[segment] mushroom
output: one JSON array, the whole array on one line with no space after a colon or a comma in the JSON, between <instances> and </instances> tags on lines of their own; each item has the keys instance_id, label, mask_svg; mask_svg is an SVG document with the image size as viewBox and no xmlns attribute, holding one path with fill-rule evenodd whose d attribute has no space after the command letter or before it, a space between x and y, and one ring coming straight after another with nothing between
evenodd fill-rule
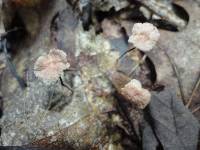
<instances>
[{"instance_id":1,"label":"mushroom","mask_svg":"<svg viewBox=\"0 0 200 150\"><path fill-rule=\"evenodd\" d=\"M128 100L129 100L137 106L138 108L143 109L148 105L150 101L151 95L149 91L141 87L143 86L141 85L140 81L136 80L137 79L133 79L129 82L122 88L121 89L120 93Z\"/></svg>"},{"instance_id":2,"label":"mushroom","mask_svg":"<svg viewBox=\"0 0 200 150\"><path fill-rule=\"evenodd\" d=\"M159 31L158 30L153 24L147 23L135 23L132 29L132 34L129 38L128 42L133 44L134 46L142 51L147 52L145 51L150 51L155 45L159 39L160 35Z\"/></svg>"},{"instance_id":3,"label":"mushroom","mask_svg":"<svg viewBox=\"0 0 200 150\"><path fill-rule=\"evenodd\" d=\"M51 49L47 55L43 55L39 57L36 61L34 65L34 74L43 81L46 82L54 82L58 80L63 75L63 71L69 68L70 66L69 62L68 62L66 53L64 51L57 49Z\"/></svg>"}]
</instances>

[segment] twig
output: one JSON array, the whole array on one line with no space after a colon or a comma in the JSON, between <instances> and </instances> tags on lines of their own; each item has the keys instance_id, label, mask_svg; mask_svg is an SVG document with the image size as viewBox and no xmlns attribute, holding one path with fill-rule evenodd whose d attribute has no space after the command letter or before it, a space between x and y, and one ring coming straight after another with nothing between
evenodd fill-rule
<instances>
[{"instance_id":1,"label":"twig","mask_svg":"<svg viewBox=\"0 0 200 150\"><path fill-rule=\"evenodd\" d=\"M177 68L176 64L174 62L170 57L166 51L162 48L159 46L159 48L161 48L163 50L165 54L168 58L174 72L177 78L179 87L182 100L185 106L186 103L185 98L185 96L184 95L182 82L178 71Z\"/></svg>"},{"instance_id":2,"label":"twig","mask_svg":"<svg viewBox=\"0 0 200 150\"><path fill-rule=\"evenodd\" d=\"M200 74L199 77L193 89L192 93L188 102L186 106L188 109L189 107L192 102L194 95L196 92L200 84Z\"/></svg>"},{"instance_id":3,"label":"twig","mask_svg":"<svg viewBox=\"0 0 200 150\"><path fill-rule=\"evenodd\" d=\"M193 110L192 109L192 113L194 113L198 111L199 109L200 111L200 106L199 106Z\"/></svg>"}]
</instances>

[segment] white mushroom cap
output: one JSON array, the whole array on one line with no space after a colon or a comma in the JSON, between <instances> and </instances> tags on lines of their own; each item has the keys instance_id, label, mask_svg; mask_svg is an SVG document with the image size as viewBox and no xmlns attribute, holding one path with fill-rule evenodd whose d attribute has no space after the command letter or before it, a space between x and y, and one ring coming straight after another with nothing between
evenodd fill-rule
<instances>
[{"instance_id":1,"label":"white mushroom cap","mask_svg":"<svg viewBox=\"0 0 200 150\"><path fill-rule=\"evenodd\" d=\"M34 72L36 76L37 77L41 79L45 82L57 81L61 75L62 75L64 70L68 69L70 66L70 65L67 60L67 56L65 52L61 50L57 49L51 49L47 55L43 55L39 57L36 61L34 65Z\"/></svg>"},{"instance_id":2,"label":"white mushroom cap","mask_svg":"<svg viewBox=\"0 0 200 150\"><path fill-rule=\"evenodd\" d=\"M142 87L141 82L139 80L133 79L124 86L126 87L132 87L133 86L138 88L139 89L143 88Z\"/></svg>"},{"instance_id":3,"label":"white mushroom cap","mask_svg":"<svg viewBox=\"0 0 200 150\"><path fill-rule=\"evenodd\" d=\"M134 25L132 29L132 34L129 38L129 43L131 43L137 48L143 51L150 51L155 45L159 39L160 35L159 31L158 30L153 24L147 23L138 23L134 24Z\"/></svg>"},{"instance_id":4,"label":"white mushroom cap","mask_svg":"<svg viewBox=\"0 0 200 150\"><path fill-rule=\"evenodd\" d=\"M128 83L121 89L121 93L125 98L129 100L135 104L141 109L143 109L149 104L151 96L150 92L147 90L142 88L140 81L139 81L135 79L132 80Z\"/></svg>"}]
</instances>

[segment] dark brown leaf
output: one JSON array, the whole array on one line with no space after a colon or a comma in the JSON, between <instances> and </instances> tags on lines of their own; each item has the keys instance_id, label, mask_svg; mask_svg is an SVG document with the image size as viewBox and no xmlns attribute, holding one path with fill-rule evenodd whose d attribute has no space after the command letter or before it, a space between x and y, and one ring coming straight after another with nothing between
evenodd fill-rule
<instances>
[{"instance_id":1,"label":"dark brown leaf","mask_svg":"<svg viewBox=\"0 0 200 150\"><path fill-rule=\"evenodd\" d=\"M177 99L176 95L171 88L166 88L165 90L159 93L153 92L152 95L151 102L145 110L145 127L143 131L143 146L144 150L156 150L158 146L162 147L165 150L193 150L197 149L198 140L199 132L199 123L189 110L184 106L181 100Z\"/></svg>"}]
</instances>

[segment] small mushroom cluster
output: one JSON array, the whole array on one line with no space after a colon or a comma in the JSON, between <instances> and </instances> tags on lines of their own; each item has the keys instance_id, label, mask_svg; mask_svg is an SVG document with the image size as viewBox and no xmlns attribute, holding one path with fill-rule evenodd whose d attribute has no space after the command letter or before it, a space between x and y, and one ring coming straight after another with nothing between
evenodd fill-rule
<instances>
[{"instance_id":1,"label":"small mushroom cluster","mask_svg":"<svg viewBox=\"0 0 200 150\"><path fill-rule=\"evenodd\" d=\"M133 46L140 50L144 52L147 52L153 49L153 48L159 40L160 34L158 30L153 24L147 23L135 23L132 29L132 34L129 38L128 42L133 44ZM137 108L143 109L149 104L151 97L151 95L149 91L143 88L142 87L141 82L135 79L133 79L123 87L120 92L126 99L131 101L133 103L139 107ZM143 57L145 59L146 57L146 53Z\"/></svg>"},{"instance_id":2,"label":"small mushroom cluster","mask_svg":"<svg viewBox=\"0 0 200 150\"><path fill-rule=\"evenodd\" d=\"M69 69L70 65L70 63L68 62L66 53L61 50L57 49L51 49L47 55L40 56L35 63L34 68L34 72L36 76L37 77L41 79L45 82L50 82L57 81L62 75L64 70ZM132 35L130 36L129 41L131 43L137 48L145 52L145 51L149 51L154 47L158 40L160 36L160 34L157 28L151 24L149 23L135 23L132 30ZM149 104L151 96L150 92L142 87L141 82L135 79L133 79L128 83L122 88L121 87L120 93L128 100L135 104L141 109L143 109Z\"/></svg>"},{"instance_id":3,"label":"small mushroom cluster","mask_svg":"<svg viewBox=\"0 0 200 150\"><path fill-rule=\"evenodd\" d=\"M137 106L138 108L143 109L149 104L151 97L151 95L149 91L141 87L143 86L141 85L140 81L136 80L137 79L132 79L131 81L126 84L122 89L121 87L121 91L120 91L123 96L128 100L129 100Z\"/></svg>"}]
</instances>

